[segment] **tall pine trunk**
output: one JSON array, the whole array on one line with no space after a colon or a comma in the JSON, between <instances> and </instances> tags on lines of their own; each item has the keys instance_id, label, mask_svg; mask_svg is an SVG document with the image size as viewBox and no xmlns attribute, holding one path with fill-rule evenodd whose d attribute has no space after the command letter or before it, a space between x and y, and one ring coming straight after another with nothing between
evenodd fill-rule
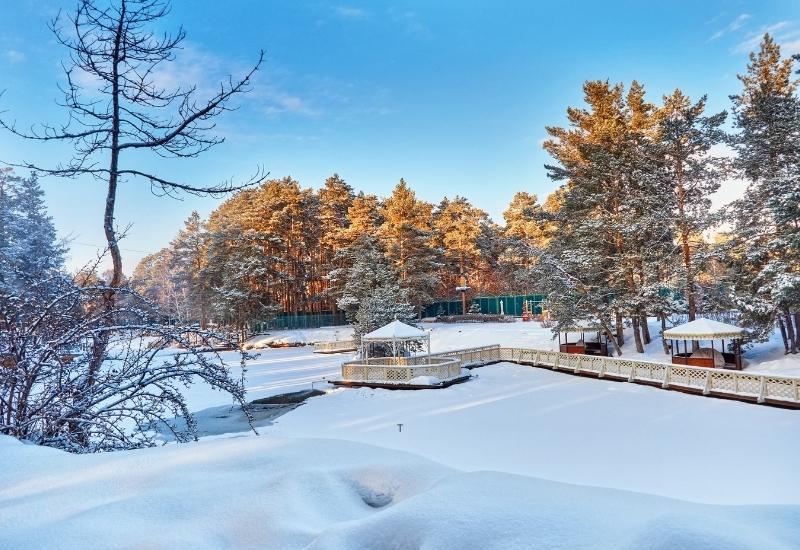
<instances>
[{"instance_id":1,"label":"tall pine trunk","mask_svg":"<svg viewBox=\"0 0 800 550\"><path fill-rule=\"evenodd\" d=\"M634 315L631 317L634 339L637 353L644 353L644 349L642 341L640 326L640 318L638 315Z\"/></svg>"},{"instance_id":2,"label":"tall pine trunk","mask_svg":"<svg viewBox=\"0 0 800 550\"><path fill-rule=\"evenodd\" d=\"M779 315L777 318L777 322L782 339L785 350L785 354L789 352L789 343L786 328L782 319Z\"/></svg>"},{"instance_id":3,"label":"tall pine trunk","mask_svg":"<svg viewBox=\"0 0 800 550\"><path fill-rule=\"evenodd\" d=\"M661 325L662 341L662 346L665 354L668 354L670 351L669 346L666 339L663 337L663 333L667 330L666 321L666 315L662 313L659 317Z\"/></svg>"},{"instance_id":4,"label":"tall pine trunk","mask_svg":"<svg viewBox=\"0 0 800 550\"><path fill-rule=\"evenodd\" d=\"M621 311L617 310L615 313L615 321L616 339L619 346L622 347L624 344L624 328L623 317Z\"/></svg>"},{"instance_id":5,"label":"tall pine trunk","mask_svg":"<svg viewBox=\"0 0 800 550\"><path fill-rule=\"evenodd\" d=\"M788 353L796 354L798 349L797 344L797 334L795 330L793 321L792 316L787 309L784 314L784 320L786 328L787 337L788 345Z\"/></svg>"},{"instance_id":6,"label":"tall pine trunk","mask_svg":"<svg viewBox=\"0 0 800 550\"><path fill-rule=\"evenodd\" d=\"M646 313L642 313L640 322L641 324L642 336L645 344L649 344L651 341L651 336L648 324L648 317Z\"/></svg>"},{"instance_id":7,"label":"tall pine trunk","mask_svg":"<svg viewBox=\"0 0 800 550\"><path fill-rule=\"evenodd\" d=\"M795 348L800 350L800 313L795 312L792 316L794 320L795 328Z\"/></svg>"}]
</instances>

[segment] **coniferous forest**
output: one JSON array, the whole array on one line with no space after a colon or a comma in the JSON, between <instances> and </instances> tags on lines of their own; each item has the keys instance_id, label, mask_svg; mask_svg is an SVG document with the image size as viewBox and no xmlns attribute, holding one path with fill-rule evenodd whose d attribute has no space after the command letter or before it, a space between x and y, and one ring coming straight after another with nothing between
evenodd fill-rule
<instances>
[{"instance_id":1,"label":"coniferous forest","mask_svg":"<svg viewBox=\"0 0 800 550\"><path fill-rule=\"evenodd\" d=\"M689 97L679 89L655 101L641 83L585 82L583 105L567 108L567 127L549 127L545 148L552 158L548 176L562 185L544 200L523 190L515 194L499 224L464 197L443 198L438 204L425 203L402 178L388 198L357 191L335 173L315 191L290 177L268 181L235 194L203 220L194 212L168 247L141 260L133 275L132 285L170 314L184 321L242 327L277 312L310 313L344 311L353 321L361 304L379 290L386 304L404 303L411 318L432 301L455 298L455 288L466 282L473 296L530 291L546 294L548 311L561 326L589 318L600 320L616 348L623 346L623 326L633 326L633 344L639 352L651 339L645 319L683 313L691 320L702 314L736 310L757 339L765 339L777 324L789 353L800 348L800 103L793 59L781 56L779 46L766 34L739 79L742 89L730 98L730 112L708 112L706 97ZM748 180L745 196L722 208L712 209L712 195L733 178Z\"/></svg>"}]
</instances>

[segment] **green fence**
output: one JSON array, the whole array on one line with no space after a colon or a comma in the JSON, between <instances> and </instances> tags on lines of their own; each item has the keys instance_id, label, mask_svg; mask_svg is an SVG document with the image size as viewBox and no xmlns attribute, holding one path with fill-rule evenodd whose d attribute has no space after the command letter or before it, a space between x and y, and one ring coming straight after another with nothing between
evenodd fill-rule
<instances>
[{"instance_id":1,"label":"green fence","mask_svg":"<svg viewBox=\"0 0 800 550\"><path fill-rule=\"evenodd\" d=\"M540 294L525 294L523 295L481 296L470 298L467 302L467 308L476 303L480 305L480 312L486 314L500 314L502 305L502 312L507 315L522 316L524 303L528 302L533 312L539 315L542 311L542 302L546 299L546 295ZM462 303L460 299L436 302L425 307L423 313L423 317L434 317L440 314L447 315L462 315Z\"/></svg>"},{"instance_id":2,"label":"green fence","mask_svg":"<svg viewBox=\"0 0 800 550\"><path fill-rule=\"evenodd\" d=\"M254 334L261 333L271 330L290 329L318 328L329 326L339 326L347 324L344 313L340 312L335 314L331 313L323 314L307 314L289 315L285 314L279 315L273 318L252 323L250 328Z\"/></svg>"}]
</instances>

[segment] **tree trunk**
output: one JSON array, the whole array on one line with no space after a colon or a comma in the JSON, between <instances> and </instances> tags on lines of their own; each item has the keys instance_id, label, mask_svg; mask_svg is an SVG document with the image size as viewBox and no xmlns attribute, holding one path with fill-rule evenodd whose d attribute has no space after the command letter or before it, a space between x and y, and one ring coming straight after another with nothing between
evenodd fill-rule
<instances>
[{"instance_id":1,"label":"tree trunk","mask_svg":"<svg viewBox=\"0 0 800 550\"><path fill-rule=\"evenodd\" d=\"M651 336L648 324L648 317L646 313L642 313L640 323L641 323L642 335L645 344L649 344L651 341Z\"/></svg>"},{"instance_id":2,"label":"tree trunk","mask_svg":"<svg viewBox=\"0 0 800 550\"><path fill-rule=\"evenodd\" d=\"M789 346L788 348L788 352L793 354L797 354L797 335L795 331L793 322L792 317L787 310L784 315L784 320L786 327L787 338Z\"/></svg>"},{"instance_id":3,"label":"tree trunk","mask_svg":"<svg viewBox=\"0 0 800 550\"><path fill-rule=\"evenodd\" d=\"M688 321L692 321L696 319L696 313L697 309L694 270L689 239L689 230L686 223L685 204L686 197L683 182L683 165L679 159L676 166L677 187L676 191L677 199L679 232L684 266L686 278L684 290L687 298L688 310Z\"/></svg>"},{"instance_id":4,"label":"tree trunk","mask_svg":"<svg viewBox=\"0 0 800 550\"><path fill-rule=\"evenodd\" d=\"M786 355L789 353L789 343L786 328L782 319L779 315L777 321L777 322L784 346Z\"/></svg>"},{"instance_id":5,"label":"tree trunk","mask_svg":"<svg viewBox=\"0 0 800 550\"><path fill-rule=\"evenodd\" d=\"M800 350L800 313L794 313L792 316L794 320L795 330L795 348Z\"/></svg>"},{"instance_id":6,"label":"tree trunk","mask_svg":"<svg viewBox=\"0 0 800 550\"><path fill-rule=\"evenodd\" d=\"M615 311L615 321L616 339L619 346L622 347L624 344L624 330L623 317L621 311Z\"/></svg>"},{"instance_id":7,"label":"tree trunk","mask_svg":"<svg viewBox=\"0 0 800 550\"><path fill-rule=\"evenodd\" d=\"M666 339L663 336L663 332L667 330L666 321L666 317L663 313L659 315L661 325L662 339L662 344L665 355L670 352L669 346Z\"/></svg>"},{"instance_id":8,"label":"tree trunk","mask_svg":"<svg viewBox=\"0 0 800 550\"><path fill-rule=\"evenodd\" d=\"M636 350L639 353L644 353L644 349L641 336L640 324L638 315L633 315L631 318Z\"/></svg>"},{"instance_id":9,"label":"tree trunk","mask_svg":"<svg viewBox=\"0 0 800 550\"><path fill-rule=\"evenodd\" d=\"M120 111L119 66L121 55L120 49L123 32L123 24L126 14L126 6L124 1L121 6L119 20L116 30L112 68L112 123L108 188L104 214L104 232L112 262L112 277L108 284L109 289L104 292L103 305L107 313L104 323L106 327L113 326L114 322L112 313L116 304L116 294L122 279L122 260L114 225L115 204L117 191L119 163ZM93 337L92 357L88 367L86 382L87 386L91 388L94 384L96 375L105 357L110 335L106 330Z\"/></svg>"}]
</instances>

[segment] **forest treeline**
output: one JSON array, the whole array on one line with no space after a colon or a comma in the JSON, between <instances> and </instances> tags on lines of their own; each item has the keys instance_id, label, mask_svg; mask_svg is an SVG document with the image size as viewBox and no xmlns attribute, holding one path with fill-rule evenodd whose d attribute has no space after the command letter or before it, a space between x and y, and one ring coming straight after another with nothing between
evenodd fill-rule
<instances>
[{"instance_id":1,"label":"forest treeline","mask_svg":"<svg viewBox=\"0 0 800 550\"><path fill-rule=\"evenodd\" d=\"M235 194L203 221L195 212L168 247L140 261L132 281L141 292L179 319L241 326L273 312L315 312L345 310L353 320L365 298L383 294L385 309L402 301L409 315L436 299L452 298L463 277L471 292L485 294L527 290L548 294L547 307L562 327L587 317L601 322L616 348L623 344L623 326L631 326L637 351L651 340L646 318L681 312L693 319L703 312L737 309L758 340L767 337L777 323L788 352L800 348L800 105L792 58L782 57L779 46L766 34L758 52L752 53L738 94L731 97L731 112L707 113L706 97L691 98L678 89L654 104L647 99L644 86L635 81L628 86L592 80L584 84L585 106L567 108L567 127L549 127L545 148L554 160L546 169L561 186L544 201L522 190L513 197L501 226L464 197L445 198L437 205L420 200L402 179L386 199L356 191L335 173L315 192L287 176ZM748 187L741 199L712 212L711 196L733 177L747 179Z\"/></svg>"}]
</instances>

